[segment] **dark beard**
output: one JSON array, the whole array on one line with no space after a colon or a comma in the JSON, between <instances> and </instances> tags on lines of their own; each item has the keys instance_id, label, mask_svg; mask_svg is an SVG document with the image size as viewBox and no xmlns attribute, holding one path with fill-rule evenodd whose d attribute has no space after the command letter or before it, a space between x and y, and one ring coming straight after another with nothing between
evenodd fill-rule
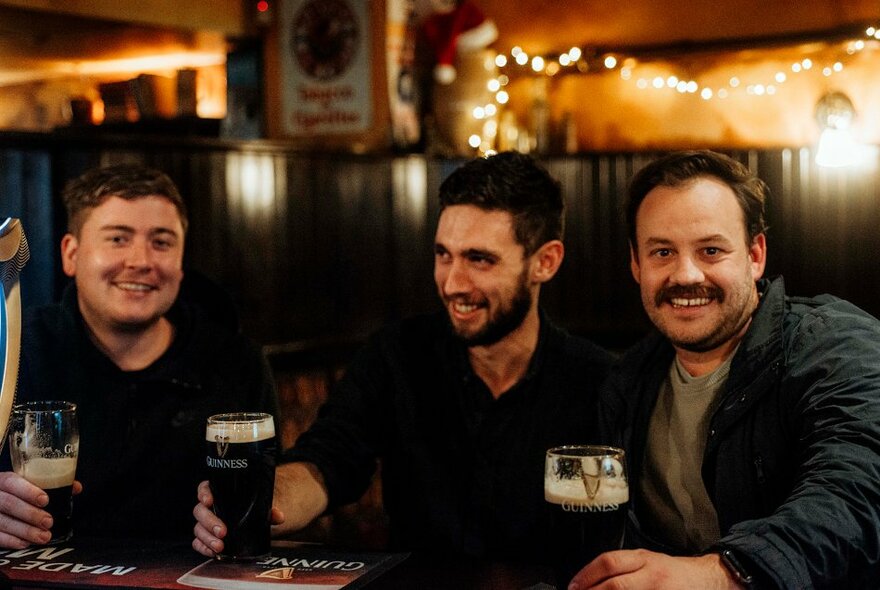
<instances>
[{"instance_id":1,"label":"dark beard","mask_svg":"<svg viewBox=\"0 0 880 590\"><path fill-rule=\"evenodd\" d=\"M532 296L524 280L520 285L509 307L500 310L497 316L490 319L482 330L470 336L463 336L456 331L456 335L462 343L469 347L482 346L488 346L498 342L520 326L528 314L532 304Z\"/></svg>"}]
</instances>

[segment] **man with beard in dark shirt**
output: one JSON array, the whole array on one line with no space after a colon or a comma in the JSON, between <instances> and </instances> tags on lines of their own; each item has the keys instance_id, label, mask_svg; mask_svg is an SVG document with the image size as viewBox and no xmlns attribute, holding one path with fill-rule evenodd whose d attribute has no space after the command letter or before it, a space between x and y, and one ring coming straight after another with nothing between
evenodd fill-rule
<instances>
[{"instance_id":1,"label":"man with beard in dark shirt","mask_svg":"<svg viewBox=\"0 0 880 590\"><path fill-rule=\"evenodd\" d=\"M435 238L435 280L445 312L408 319L382 330L360 351L322 409L315 424L301 436L277 471L275 493L275 533L286 533L301 528L316 517L363 495L381 458L384 505L389 517L391 548L536 561L545 556L548 527L543 491L544 455L551 446L584 442L591 436L595 393L612 359L605 350L556 328L538 306L540 287L555 275L563 259L563 201L558 183L529 157L511 152L471 161L452 173L440 188L441 212ZM209 556L221 550L226 528L211 511L212 498L208 484L201 484L193 548Z\"/></svg>"}]
</instances>

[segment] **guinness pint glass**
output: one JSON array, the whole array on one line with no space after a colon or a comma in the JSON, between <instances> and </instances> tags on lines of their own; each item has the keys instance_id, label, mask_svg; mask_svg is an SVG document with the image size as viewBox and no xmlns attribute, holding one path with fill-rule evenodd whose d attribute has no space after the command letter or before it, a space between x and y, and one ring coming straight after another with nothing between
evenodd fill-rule
<instances>
[{"instance_id":1,"label":"guinness pint glass","mask_svg":"<svg viewBox=\"0 0 880 590\"><path fill-rule=\"evenodd\" d=\"M624 453L621 449L603 446L564 446L547 450L545 469L545 499L551 508L553 550L558 588L566 588L574 575L602 552L621 548L629 499L628 487L625 471Z\"/></svg>"},{"instance_id":2,"label":"guinness pint glass","mask_svg":"<svg viewBox=\"0 0 880 590\"><path fill-rule=\"evenodd\" d=\"M72 536L71 518L72 514L72 486L74 481L78 454L79 437L75 404L63 401L37 401L13 406L9 438L10 456L14 472L45 491L50 499L45 509L53 518L50 544L62 543Z\"/></svg>"},{"instance_id":3,"label":"guinness pint glass","mask_svg":"<svg viewBox=\"0 0 880 590\"><path fill-rule=\"evenodd\" d=\"M276 455L276 443L274 423L271 415L262 413L230 413L210 416L207 423L206 439L208 478L214 501L214 511L227 527L227 534L224 540L224 551L216 556L222 560L255 560L270 554L270 514L273 496Z\"/></svg>"}]
</instances>

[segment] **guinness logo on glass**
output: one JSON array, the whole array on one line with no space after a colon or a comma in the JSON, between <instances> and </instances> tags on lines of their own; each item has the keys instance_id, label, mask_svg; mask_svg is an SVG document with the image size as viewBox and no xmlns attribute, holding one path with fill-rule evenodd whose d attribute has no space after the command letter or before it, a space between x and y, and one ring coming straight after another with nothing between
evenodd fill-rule
<instances>
[{"instance_id":1,"label":"guinness logo on glass","mask_svg":"<svg viewBox=\"0 0 880 590\"><path fill-rule=\"evenodd\" d=\"M217 451L218 458L224 458L227 453L229 445L229 437L224 437L219 435L215 435L215 439Z\"/></svg>"}]
</instances>

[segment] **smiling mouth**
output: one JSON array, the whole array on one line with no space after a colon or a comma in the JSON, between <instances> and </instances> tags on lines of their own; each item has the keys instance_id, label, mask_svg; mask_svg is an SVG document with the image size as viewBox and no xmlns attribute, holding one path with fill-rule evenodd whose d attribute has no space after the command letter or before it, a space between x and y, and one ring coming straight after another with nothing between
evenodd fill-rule
<instances>
[{"instance_id":1,"label":"smiling mouth","mask_svg":"<svg viewBox=\"0 0 880 590\"><path fill-rule=\"evenodd\" d=\"M476 304L470 304L457 302L452 304L453 310L458 313L462 314L466 314L471 313L477 310L480 306Z\"/></svg>"},{"instance_id":2,"label":"smiling mouth","mask_svg":"<svg viewBox=\"0 0 880 590\"><path fill-rule=\"evenodd\" d=\"M673 306L677 308L686 307L695 307L699 306L708 305L713 299L704 297L702 298L695 298L691 299L685 298L670 298L669 301Z\"/></svg>"},{"instance_id":3,"label":"smiling mouth","mask_svg":"<svg viewBox=\"0 0 880 590\"><path fill-rule=\"evenodd\" d=\"M119 282L114 284L115 286L125 291L140 292L145 292L149 291L154 290L154 286L139 283L127 282Z\"/></svg>"}]
</instances>

